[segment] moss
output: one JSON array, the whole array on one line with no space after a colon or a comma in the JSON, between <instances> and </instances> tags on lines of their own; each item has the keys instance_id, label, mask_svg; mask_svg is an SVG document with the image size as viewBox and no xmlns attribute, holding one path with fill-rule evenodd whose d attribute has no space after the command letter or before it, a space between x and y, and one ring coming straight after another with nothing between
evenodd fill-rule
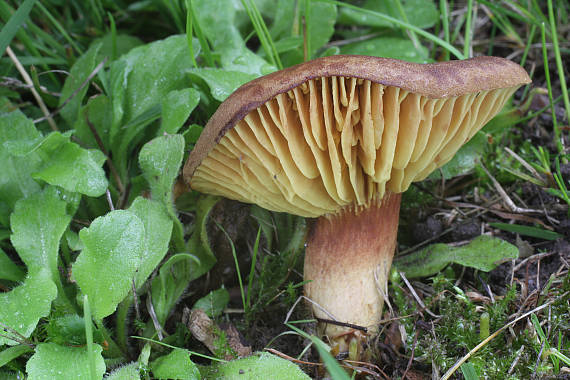
<instances>
[{"instance_id":1,"label":"moss","mask_svg":"<svg viewBox=\"0 0 570 380\"><path fill-rule=\"evenodd\" d=\"M520 301L517 297L517 290L515 286L509 288L503 297L497 297L494 303L483 305L476 305L467 298L463 291L455 286L452 280L442 273L432 278L433 295L424 300L425 304L441 317L433 321L433 331L421 331L415 350L415 356L420 361L430 363L441 371L445 371L481 342L480 331L480 318L483 313L488 313L490 317L490 333L492 334L510 322L520 307ZM541 343L525 321L521 321L508 330L502 332L487 343L468 360L483 379L530 379L537 375L551 375L556 372L551 360L547 357L536 360L541 348ZM562 351L567 353L570 346L568 336L570 325L567 316L568 300L561 299L551 305L549 322L552 337L562 336ZM400 286L398 276L392 276L392 300L400 315L410 315L418 312L416 303L411 301ZM405 328L408 335L407 347L412 347L416 326L413 318L405 318L400 321ZM549 340L550 346L558 346L557 338Z\"/></svg>"}]
</instances>

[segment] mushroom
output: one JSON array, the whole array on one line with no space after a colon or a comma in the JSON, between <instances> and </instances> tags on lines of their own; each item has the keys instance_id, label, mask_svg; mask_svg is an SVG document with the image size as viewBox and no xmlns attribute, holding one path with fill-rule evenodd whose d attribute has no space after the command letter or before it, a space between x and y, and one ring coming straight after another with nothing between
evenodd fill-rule
<instances>
[{"instance_id":1,"label":"mushroom","mask_svg":"<svg viewBox=\"0 0 570 380\"><path fill-rule=\"evenodd\" d=\"M206 125L183 170L184 179L196 190L259 205L270 210L317 218L307 238L304 273L306 296L310 299L314 315L320 320L333 320L341 323L319 322L319 332L341 351L377 333L387 289L387 279L395 250L401 194L414 181L423 180L434 170L449 161L460 147L499 112L516 88L531 81L522 67L503 58L485 57L431 64L418 64L376 57L339 55L321 58L263 76L241 86L222 103Z\"/></svg>"}]
</instances>

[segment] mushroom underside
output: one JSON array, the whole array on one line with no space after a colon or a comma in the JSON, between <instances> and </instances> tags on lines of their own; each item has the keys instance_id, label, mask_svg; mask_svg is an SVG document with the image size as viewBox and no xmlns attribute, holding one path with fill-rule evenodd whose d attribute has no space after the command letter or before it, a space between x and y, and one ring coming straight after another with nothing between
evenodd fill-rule
<instances>
[{"instance_id":1,"label":"mushroom underside","mask_svg":"<svg viewBox=\"0 0 570 380\"><path fill-rule=\"evenodd\" d=\"M350 205L366 205L376 198L382 198L387 190L396 193L404 192L412 182L424 179L435 169L449 161L458 149L501 109L516 88L504 88L447 98L436 99L362 79L332 76L309 80L287 92L279 94L249 113L224 135L196 170L192 179L192 187L198 191L216 194L242 201L257 204L265 208L310 217L336 212Z\"/></svg>"}]
</instances>

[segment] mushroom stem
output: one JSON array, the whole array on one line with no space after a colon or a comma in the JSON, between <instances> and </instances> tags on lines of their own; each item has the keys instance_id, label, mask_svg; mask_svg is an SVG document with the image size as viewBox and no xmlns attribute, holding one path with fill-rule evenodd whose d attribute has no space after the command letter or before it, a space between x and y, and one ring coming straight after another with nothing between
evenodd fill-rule
<instances>
[{"instance_id":1,"label":"mushroom stem","mask_svg":"<svg viewBox=\"0 0 570 380\"><path fill-rule=\"evenodd\" d=\"M361 343L364 338L376 335L381 318L388 278L396 243L401 194L387 192L382 199L375 200L366 206L350 206L335 214L323 216L317 219L309 237L306 250L304 274L306 280L310 281L304 286L307 297L315 303L311 307L316 318L330 320L334 318L337 322L365 327L367 332L348 326L341 326L324 322L318 324L318 334L325 336L341 352L349 351L350 344L354 345L354 339Z\"/></svg>"}]
</instances>

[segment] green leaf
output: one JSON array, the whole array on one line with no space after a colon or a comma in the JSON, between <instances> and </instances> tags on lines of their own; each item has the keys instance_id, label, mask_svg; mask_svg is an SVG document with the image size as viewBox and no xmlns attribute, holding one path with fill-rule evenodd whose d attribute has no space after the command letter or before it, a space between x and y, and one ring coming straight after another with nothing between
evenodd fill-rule
<instances>
[{"instance_id":1,"label":"green leaf","mask_svg":"<svg viewBox=\"0 0 570 380\"><path fill-rule=\"evenodd\" d=\"M143 146L139 155L139 164L150 186L151 190L152 198L160 201L166 204L172 203L172 188L182 162L184 151L184 138L180 135L167 135L155 138Z\"/></svg>"},{"instance_id":2,"label":"green leaf","mask_svg":"<svg viewBox=\"0 0 570 380\"><path fill-rule=\"evenodd\" d=\"M201 298L194 304L193 309L202 309L210 318L214 318L221 315L223 311L226 307L229 302L230 297L229 293L224 287L210 292L207 295Z\"/></svg>"},{"instance_id":3,"label":"green leaf","mask_svg":"<svg viewBox=\"0 0 570 380\"><path fill-rule=\"evenodd\" d=\"M450 263L455 263L487 272L493 269L501 263L518 257L519 252L517 247L503 240L485 235L480 235L468 244L460 247L453 247L443 244L435 244L421 250L405 256L395 258L394 263L398 271L404 272L408 278L427 277L437 273Z\"/></svg>"},{"instance_id":4,"label":"green leaf","mask_svg":"<svg viewBox=\"0 0 570 380\"><path fill-rule=\"evenodd\" d=\"M123 34L117 34L115 37L116 57L119 57L127 53L134 48L139 46L144 43L138 38L134 36ZM98 58L99 61L108 56L111 60L113 56L113 37L112 33L108 33L97 41L102 43Z\"/></svg>"},{"instance_id":5,"label":"green leaf","mask_svg":"<svg viewBox=\"0 0 570 380\"><path fill-rule=\"evenodd\" d=\"M517 225L516 224L500 223L489 223L490 226L496 228L506 231L516 233L520 235L528 236L546 240L555 240L564 236L553 231L546 230L538 227Z\"/></svg>"},{"instance_id":6,"label":"green leaf","mask_svg":"<svg viewBox=\"0 0 570 380\"><path fill-rule=\"evenodd\" d=\"M154 106L161 104L169 92L186 88L189 83L184 72L192 67L192 63L185 35L177 35L135 48L112 64L111 71L111 81L113 89L122 88L118 93L113 92L114 100L114 107L122 107L121 118L124 125ZM122 121L115 119L113 123ZM116 136L112 135L112 139Z\"/></svg>"},{"instance_id":7,"label":"green leaf","mask_svg":"<svg viewBox=\"0 0 570 380\"><path fill-rule=\"evenodd\" d=\"M57 295L57 288L52 279L51 275L47 269L41 269L30 272L23 284L6 293L0 293L0 322L14 330L25 337L29 337L35 329L39 319L48 315L51 309L51 304ZM13 345L19 343L2 335L0 336L0 346L4 344Z\"/></svg>"},{"instance_id":8,"label":"green leaf","mask_svg":"<svg viewBox=\"0 0 570 380\"><path fill-rule=\"evenodd\" d=\"M34 178L41 179L50 184L62 187L68 191L81 193L93 197L97 197L105 193L108 185L105 173L102 166L106 158L99 150L87 150L74 143L69 141L69 137L58 132L54 132L46 136L37 150L44 162L41 169L33 175Z\"/></svg>"},{"instance_id":9,"label":"green leaf","mask_svg":"<svg viewBox=\"0 0 570 380\"><path fill-rule=\"evenodd\" d=\"M384 36L350 44L341 47L340 52L343 54L366 55L398 59L412 62L425 63L429 56L428 49L423 46L416 48L413 43L408 38Z\"/></svg>"},{"instance_id":10,"label":"green leaf","mask_svg":"<svg viewBox=\"0 0 570 380\"><path fill-rule=\"evenodd\" d=\"M164 132L170 134L175 134L184 124L193 110L198 104L200 99L200 95L198 91L192 88L182 89L169 92L162 103L162 122L160 132Z\"/></svg>"},{"instance_id":11,"label":"green leaf","mask_svg":"<svg viewBox=\"0 0 570 380\"><path fill-rule=\"evenodd\" d=\"M17 202L10 220L13 233L11 237L12 244L27 267L29 271L39 270L45 268L49 271L55 283L59 283L58 257L60 240L71 220L70 216L66 212L67 203L61 200L55 188L47 187L44 191L34 194L28 198L23 199Z\"/></svg>"},{"instance_id":12,"label":"green leaf","mask_svg":"<svg viewBox=\"0 0 570 380\"><path fill-rule=\"evenodd\" d=\"M72 270L73 276L83 293L88 295L93 309L93 314L96 319L101 319L113 313L118 305L129 292L144 250L145 236L144 224L132 211L116 210L94 220L89 227L81 230L79 236L85 247L74 264Z\"/></svg>"},{"instance_id":13,"label":"green leaf","mask_svg":"<svg viewBox=\"0 0 570 380\"><path fill-rule=\"evenodd\" d=\"M70 126L73 125L78 118L80 107L90 85L85 85L81 90L77 91L84 83L91 74L98 64L97 59L98 54L101 47L101 43L93 43L90 47L73 65L65 82L61 93L59 105L60 107L69 99L67 103L61 110L61 115Z\"/></svg>"},{"instance_id":14,"label":"green leaf","mask_svg":"<svg viewBox=\"0 0 570 380\"><path fill-rule=\"evenodd\" d=\"M154 377L158 379L170 379L193 380L201 380L200 373L197 367L190 359L189 353L185 350L181 349L175 349L167 355L160 357L150 364Z\"/></svg>"},{"instance_id":15,"label":"green leaf","mask_svg":"<svg viewBox=\"0 0 570 380\"><path fill-rule=\"evenodd\" d=\"M311 1L310 6L310 21L308 26L308 30L310 38L310 44L311 48L310 57L314 57L316 52L329 41L334 33L334 28L337 18L337 5Z\"/></svg>"},{"instance_id":16,"label":"green leaf","mask_svg":"<svg viewBox=\"0 0 570 380\"><path fill-rule=\"evenodd\" d=\"M74 135L81 143L83 147L101 149L98 144L89 124L95 129L105 149L110 150L110 127L112 123L112 105L110 99L104 95L100 95L90 99L86 105L81 108L78 118L74 123Z\"/></svg>"},{"instance_id":17,"label":"green leaf","mask_svg":"<svg viewBox=\"0 0 570 380\"><path fill-rule=\"evenodd\" d=\"M402 6L409 23L423 29L431 27L438 21L439 14L433 1L429 0L402 0ZM342 7L339 18L339 23L347 25L359 25L377 27L384 27L388 28L392 27L391 23L382 19L373 16L356 10ZM366 0L360 7L364 9L370 10L388 15L396 18L400 18L395 2L400 0L379 1L373 0Z\"/></svg>"},{"instance_id":18,"label":"green leaf","mask_svg":"<svg viewBox=\"0 0 570 380\"><path fill-rule=\"evenodd\" d=\"M273 380L306 380L311 379L297 366L291 362L269 353L258 353L248 357L223 363L216 363L206 367L200 367L200 373L205 380L223 379L228 380L255 380L271 378Z\"/></svg>"},{"instance_id":19,"label":"green leaf","mask_svg":"<svg viewBox=\"0 0 570 380\"><path fill-rule=\"evenodd\" d=\"M270 72L275 70L275 68L259 56L248 49L236 24L236 11L239 3L228 0L193 0L193 2L197 15L200 20L200 25L206 37L210 42L214 50L220 55L221 67L229 71L235 71L252 74L256 77Z\"/></svg>"},{"instance_id":20,"label":"green leaf","mask_svg":"<svg viewBox=\"0 0 570 380\"><path fill-rule=\"evenodd\" d=\"M17 358L22 355L33 351L33 348L29 346L24 344L20 344L12 347L4 348L0 353L0 367L2 367L11 361Z\"/></svg>"},{"instance_id":21,"label":"green leaf","mask_svg":"<svg viewBox=\"0 0 570 380\"><path fill-rule=\"evenodd\" d=\"M241 85L254 79L258 76L243 72L212 68L200 68L198 69L193 69L189 70L190 76L195 76L205 81L209 87L213 98L221 102L223 101Z\"/></svg>"},{"instance_id":22,"label":"green leaf","mask_svg":"<svg viewBox=\"0 0 570 380\"><path fill-rule=\"evenodd\" d=\"M89 357L86 347L73 347L63 346L53 343L41 343L36 346L34 355L27 361L26 370L30 379L39 380L50 380L91 379L89 368ZM100 379L102 378L106 368L104 360L101 355L102 347L98 345L94 345L93 350L93 354L96 360L96 376Z\"/></svg>"},{"instance_id":23,"label":"green leaf","mask_svg":"<svg viewBox=\"0 0 570 380\"><path fill-rule=\"evenodd\" d=\"M50 318L45 326L45 330L47 337L47 341L63 345L83 346L87 343L84 318L76 314L68 314ZM98 343L104 344L104 339L102 334L92 326L94 333L94 340Z\"/></svg>"},{"instance_id":24,"label":"green leaf","mask_svg":"<svg viewBox=\"0 0 570 380\"><path fill-rule=\"evenodd\" d=\"M65 232L64 236L66 240L68 246L71 250L76 251L81 251L84 247L81 241L80 241L78 233L74 232L69 229Z\"/></svg>"},{"instance_id":25,"label":"green leaf","mask_svg":"<svg viewBox=\"0 0 570 380\"><path fill-rule=\"evenodd\" d=\"M169 92L187 88L190 83L186 71L192 67L192 63L185 35L177 35L135 48L113 63L109 75L110 81L113 120L109 132L109 137L114 163L118 170L121 178L126 181L128 173L129 161L133 151L145 137L145 130L161 116L161 105ZM197 47L193 50L198 51Z\"/></svg>"},{"instance_id":26,"label":"green leaf","mask_svg":"<svg viewBox=\"0 0 570 380\"><path fill-rule=\"evenodd\" d=\"M192 266L191 271L191 278L192 280L197 278L209 271L216 261L216 258L210 247L207 231L207 223L209 215L214 206L220 199L219 197L211 196L202 196L197 200L194 230L187 244L190 253L199 259L199 265Z\"/></svg>"},{"instance_id":27,"label":"green leaf","mask_svg":"<svg viewBox=\"0 0 570 380\"><path fill-rule=\"evenodd\" d=\"M467 363L462 364L460 368L462 373L465 378L465 380L479 380L480 378L473 364L467 362Z\"/></svg>"},{"instance_id":28,"label":"green leaf","mask_svg":"<svg viewBox=\"0 0 570 380\"><path fill-rule=\"evenodd\" d=\"M152 199L156 200L162 203L171 219L174 223L174 234L173 243L179 252L185 252L186 248L184 240L184 229L176 214L173 202L172 189L174 182L178 175L179 169L181 165L184 153L184 139L182 135L165 135L156 138L144 145L139 155L139 164L143 172L143 174L150 186Z\"/></svg>"},{"instance_id":29,"label":"green leaf","mask_svg":"<svg viewBox=\"0 0 570 380\"><path fill-rule=\"evenodd\" d=\"M188 128L183 134L185 141L185 145L191 144L195 144L197 141L203 130L202 126L195 124L191 124Z\"/></svg>"},{"instance_id":30,"label":"green leaf","mask_svg":"<svg viewBox=\"0 0 570 380\"><path fill-rule=\"evenodd\" d=\"M138 288L143 285L146 280L166 255L171 236L173 223L166 211L166 208L161 203L141 197L137 197L128 210L132 212L143 222L145 232L144 241L144 250L141 256L137 271L135 277L135 286Z\"/></svg>"},{"instance_id":31,"label":"green leaf","mask_svg":"<svg viewBox=\"0 0 570 380\"><path fill-rule=\"evenodd\" d=\"M138 362L132 362L132 363L122 366L112 371L109 375L105 376L104 380L140 380L140 366Z\"/></svg>"},{"instance_id":32,"label":"green leaf","mask_svg":"<svg viewBox=\"0 0 570 380\"><path fill-rule=\"evenodd\" d=\"M276 5L274 0L273 0L270 2L271 8L274 10L272 23L269 28L270 34L274 40L279 40L290 37L293 20L295 16L295 3L288 0L278 0Z\"/></svg>"},{"instance_id":33,"label":"green leaf","mask_svg":"<svg viewBox=\"0 0 570 380\"><path fill-rule=\"evenodd\" d=\"M185 253L180 253L172 256L161 266L159 273L152 281L151 288L152 301L157 318L161 326L163 326L172 309L185 290L192 279L191 269L199 264L198 259L192 255Z\"/></svg>"},{"instance_id":34,"label":"green leaf","mask_svg":"<svg viewBox=\"0 0 570 380\"><path fill-rule=\"evenodd\" d=\"M112 147L113 155L113 160L119 171L121 178L127 178L128 174L128 169L131 164L131 157L130 153L137 147L138 142L145 138L145 129L155 121L159 119L161 111L161 105L157 104L144 112L131 121L121 129L125 132L121 135L117 145Z\"/></svg>"},{"instance_id":35,"label":"green leaf","mask_svg":"<svg viewBox=\"0 0 570 380\"><path fill-rule=\"evenodd\" d=\"M336 22L338 13L336 5L322 2L310 1L310 12L308 26L308 33L310 44L310 49L309 56L314 59L318 52L330 39L334 33L334 26ZM300 24L301 18L296 15L297 11L294 2L288 2L286 15L281 11L276 14L278 18L275 22L279 25L278 29L283 28L280 19L285 19L288 23L286 30L293 31L293 37L303 38L303 26ZM303 62L303 49L300 48L293 51L288 52L283 55L283 61L286 67ZM304 15L304 6L302 6L303 17ZM300 2L296 7L301 7Z\"/></svg>"},{"instance_id":36,"label":"green leaf","mask_svg":"<svg viewBox=\"0 0 570 380\"><path fill-rule=\"evenodd\" d=\"M40 190L40 186L31 178L31 173L37 171L41 164L41 159L37 153L30 154L25 157L21 157L13 155L10 150L6 148L7 144L14 141L31 143L41 138L41 134L36 130L32 120L28 119L21 111L17 110L10 113L4 114L0 114L0 161L2 164L2 170L0 170L0 225L9 226L9 216L17 200L23 197L26 197Z\"/></svg>"},{"instance_id":37,"label":"green leaf","mask_svg":"<svg viewBox=\"0 0 570 380\"><path fill-rule=\"evenodd\" d=\"M5 252L0 248L0 279L12 281L19 281L23 280L25 276L25 272L9 258Z\"/></svg>"}]
</instances>

